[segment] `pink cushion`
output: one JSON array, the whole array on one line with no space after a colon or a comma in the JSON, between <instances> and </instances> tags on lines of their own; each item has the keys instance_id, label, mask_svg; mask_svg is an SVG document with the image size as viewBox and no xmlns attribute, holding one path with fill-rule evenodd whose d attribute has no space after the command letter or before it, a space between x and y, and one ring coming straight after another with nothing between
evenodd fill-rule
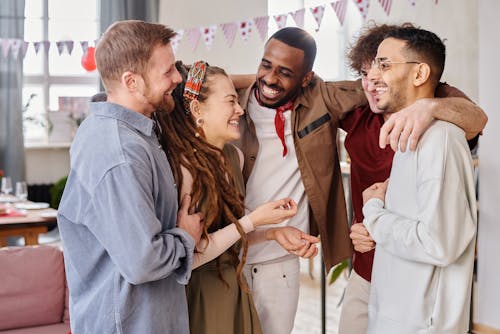
<instances>
[{"instance_id":1,"label":"pink cushion","mask_svg":"<svg viewBox=\"0 0 500 334\"><path fill-rule=\"evenodd\" d=\"M0 331L0 334L70 334L70 325L68 324L61 323L59 324L42 326L38 327L32 327L2 331Z\"/></svg>"},{"instance_id":2,"label":"pink cushion","mask_svg":"<svg viewBox=\"0 0 500 334\"><path fill-rule=\"evenodd\" d=\"M63 316L65 292L65 278L62 252L57 248L49 246L30 246L26 247L0 248L0 266L2 273L0 277L0 330L61 323Z\"/></svg>"}]
</instances>

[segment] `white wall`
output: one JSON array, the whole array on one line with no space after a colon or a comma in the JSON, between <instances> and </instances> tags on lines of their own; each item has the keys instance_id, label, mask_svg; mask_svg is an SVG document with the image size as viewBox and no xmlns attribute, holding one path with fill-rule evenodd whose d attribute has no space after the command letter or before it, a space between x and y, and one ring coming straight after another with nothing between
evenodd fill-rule
<instances>
[{"instance_id":1,"label":"white wall","mask_svg":"<svg viewBox=\"0 0 500 334\"><path fill-rule=\"evenodd\" d=\"M480 211L479 220L478 247L478 288L476 322L500 330L500 262L498 254L500 253L500 224L499 219L500 181L499 175L500 167L499 149L500 135L500 115L494 110L498 107L497 86L500 73L499 67L498 56L500 50L498 33L500 29L500 22L498 16L500 12L500 0L480 0L479 5L478 15L479 29L479 102L488 115L489 120L480 143L480 182L479 207Z\"/></svg>"}]
</instances>

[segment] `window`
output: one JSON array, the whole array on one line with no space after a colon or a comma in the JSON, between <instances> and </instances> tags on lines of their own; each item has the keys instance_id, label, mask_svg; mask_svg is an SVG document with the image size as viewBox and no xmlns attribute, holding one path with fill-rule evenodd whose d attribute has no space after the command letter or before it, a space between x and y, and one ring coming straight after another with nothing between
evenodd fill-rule
<instances>
[{"instance_id":1,"label":"window","mask_svg":"<svg viewBox=\"0 0 500 334\"><path fill-rule=\"evenodd\" d=\"M351 41L352 35L362 27L362 18L352 1L347 1L347 9L343 27L341 26L337 17L330 4L332 1L318 0L268 0L268 11L270 16L269 25L269 37L278 29L274 21L273 15L293 12L305 7L304 20L304 29L310 33L315 39L317 46L317 53L314 67L314 71L325 80L331 81L348 79L350 74L345 61L346 48ZM315 7L321 5L325 6L324 14L320 28L317 32L316 30L318 26L314 18L311 13L310 8ZM287 17L287 26L296 26L294 19L289 14Z\"/></svg>"},{"instance_id":2,"label":"window","mask_svg":"<svg viewBox=\"0 0 500 334\"><path fill-rule=\"evenodd\" d=\"M98 0L89 1L73 0L25 0L25 13L24 40L30 43L23 63L24 68L23 106L29 102L29 106L24 114L25 142L42 141L48 141L49 133L53 130L47 121L50 114L59 110L59 96L90 97L99 90L99 81L97 71L88 72L81 66L81 58L83 53L80 41L88 41L91 46L98 37ZM55 41L74 41L71 56L66 49L60 55ZM33 42L50 41L50 47L47 54L42 44L37 54Z\"/></svg>"}]
</instances>

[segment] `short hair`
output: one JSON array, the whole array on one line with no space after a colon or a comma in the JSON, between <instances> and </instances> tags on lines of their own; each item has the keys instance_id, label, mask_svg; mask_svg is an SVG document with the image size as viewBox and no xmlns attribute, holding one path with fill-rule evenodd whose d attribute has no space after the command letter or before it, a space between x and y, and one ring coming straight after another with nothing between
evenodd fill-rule
<instances>
[{"instance_id":1,"label":"short hair","mask_svg":"<svg viewBox=\"0 0 500 334\"><path fill-rule=\"evenodd\" d=\"M111 83L119 81L122 74L127 71L143 75L147 72L148 63L155 48L159 45L167 45L176 34L172 29L160 24L155 24L137 20L126 20L124 21L118 21L109 27L98 42L95 53L96 65L104 85L108 90Z\"/></svg>"},{"instance_id":2,"label":"short hair","mask_svg":"<svg viewBox=\"0 0 500 334\"><path fill-rule=\"evenodd\" d=\"M413 24L409 23L405 23L401 25L378 24L371 20L361 31L360 34L355 43L350 45L347 55L349 66L353 72L357 72L357 74L361 74L361 69L366 63L370 64L374 59L377 53L378 47L388 33L392 30L403 27L413 27Z\"/></svg>"},{"instance_id":3,"label":"short hair","mask_svg":"<svg viewBox=\"0 0 500 334\"><path fill-rule=\"evenodd\" d=\"M278 40L292 47L302 50L304 53L304 66L307 72L311 71L313 67L316 55L317 50L316 43L314 39L309 33L302 29L295 27L286 27L281 29L276 32L270 37L268 41L272 39Z\"/></svg>"},{"instance_id":4,"label":"short hair","mask_svg":"<svg viewBox=\"0 0 500 334\"><path fill-rule=\"evenodd\" d=\"M416 59L408 59L412 61L418 61L426 63L431 67L431 74L430 79L435 88L438 84L444 70L446 54L446 48L442 40L434 33L426 30L413 27L402 27L389 31L385 37L401 40L405 42L405 53L408 53L408 57L416 57Z\"/></svg>"}]
</instances>

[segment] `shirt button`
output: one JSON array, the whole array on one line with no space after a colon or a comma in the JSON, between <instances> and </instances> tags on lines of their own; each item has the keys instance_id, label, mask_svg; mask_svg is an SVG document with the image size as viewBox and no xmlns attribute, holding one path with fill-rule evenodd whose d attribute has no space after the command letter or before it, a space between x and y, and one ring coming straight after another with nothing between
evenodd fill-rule
<instances>
[{"instance_id":1,"label":"shirt button","mask_svg":"<svg viewBox=\"0 0 500 334\"><path fill-rule=\"evenodd\" d=\"M253 272L256 273L258 272L257 268L253 268Z\"/></svg>"}]
</instances>

